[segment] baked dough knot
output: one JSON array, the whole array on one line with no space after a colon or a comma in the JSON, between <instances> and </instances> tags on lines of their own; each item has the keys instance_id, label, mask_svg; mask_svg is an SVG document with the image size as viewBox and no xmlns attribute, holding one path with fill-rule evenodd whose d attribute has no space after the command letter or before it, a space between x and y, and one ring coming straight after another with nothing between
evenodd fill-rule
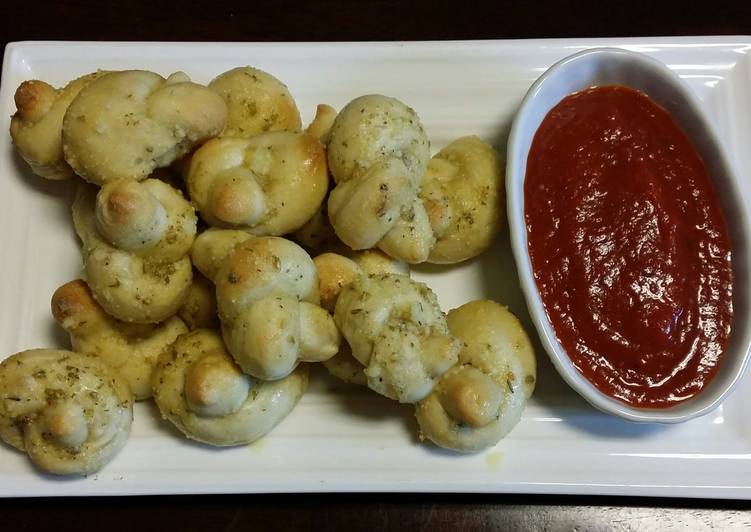
<instances>
[{"instance_id":1,"label":"baked dough knot","mask_svg":"<svg viewBox=\"0 0 751 532\"><path fill-rule=\"evenodd\" d=\"M98 191L95 187L81 185L73 205L73 215L76 231L83 243L83 255L86 280L96 300L109 314L122 321L138 323L158 323L175 314L189 292L192 279L192 269L188 255L196 233L196 218L193 206L175 189L158 179L149 179L142 182L131 180L120 180L109 183Z\"/></svg>"},{"instance_id":2,"label":"baked dough knot","mask_svg":"<svg viewBox=\"0 0 751 532\"><path fill-rule=\"evenodd\" d=\"M123 449L128 438L132 421L132 395L126 381L115 370L99 359L70 351L46 349L34 349L12 355L0 363L0 438L12 446L27 453L32 462L42 470L59 475L85 475L99 470Z\"/></svg>"},{"instance_id":3,"label":"baked dough knot","mask_svg":"<svg viewBox=\"0 0 751 532\"><path fill-rule=\"evenodd\" d=\"M166 79L156 73L138 70L105 73L79 92L68 108L63 119L62 140L65 159L75 172L88 181L100 185L119 179L128 178L138 180L146 179L156 168L165 167L197 146L221 133L227 122L227 107L220 96L208 88L191 82L183 72L174 73Z\"/></svg>"},{"instance_id":4,"label":"baked dough knot","mask_svg":"<svg viewBox=\"0 0 751 532\"><path fill-rule=\"evenodd\" d=\"M328 202L328 216L337 236L349 247L356 250L378 247L393 257L412 263L418 263L426 260L435 241L426 211L418 196L420 182L430 158L429 141L415 111L396 99L380 95L366 95L352 100L338 114L329 134L328 161L336 186L330 194Z\"/></svg>"},{"instance_id":5,"label":"baked dough knot","mask_svg":"<svg viewBox=\"0 0 751 532\"><path fill-rule=\"evenodd\" d=\"M237 243L253 238L253 235L241 230L209 228L196 236L191 251L191 261L198 272L194 272L193 282L187 297L178 312L192 330L201 328L206 329L218 329L220 325L218 317L214 280L222 263Z\"/></svg>"},{"instance_id":6,"label":"baked dough knot","mask_svg":"<svg viewBox=\"0 0 751 532\"><path fill-rule=\"evenodd\" d=\"M319 208L307 222L294 232L293 239L308 249L320 252L337 245L342 246L329 222L327 210L328 196L333 184L329 178L327 194ZM318 104L315 116L305 131L327 147L331 129L337 114L334 108L326 104Z\"/></svg>"},{"instance_id":7,"label":"baked dough knot","mask_svg":"<svg viewBox=\"0 0 751 532\"><path fill-rule=\"evenodd\" d=\"M336 304L334 319L352 350L352 355L363 365L368 386L378 393L403 403L417 403L430 393L436 380L455 363L462 343L449 332L445 316L441 311L436 297L425 284L416 282L404 275L386 273L371 275L359 275L342 289Z\"/></svg>"},{"instance_id":8,"label":"baked dough knot","mask_svg":"<svg viewBox=\"0 0 751 532\"><path fill-rule=\"evenodd\" d=\"M186 324L191 331L202 328L215 329L219 329L215 291L213 283L202 274L194 271L193 278L188 294L178 310L178 315Z\"/></svg>"},{"instance_id":9,"label":"baked dough knot","mask_svg":"<svg viewBox=\"0 0 751 532\"><path fill-rule=\"evenodd\" d=\"M62 137L63 119L68 107L81 90L92 81L105 73L99 72L83 76L72 81L60 90L41 80L27 80L20 84L15 93L14 98L17 110L11 119L10 132L13 142L21 156L29 165L34 173L47 179L60 180L72 177L75 173L64 159Z\"/></svg>"},{"instance_id":10,"label":"baked dough knot","mask_svg":"<svg viewBox=\"0 0 751 532\"><path fill-rule=\"evenodd\" d=\"M328 181L325 150L322 144L309 134L296 132L279 131L261 134L250 138L223 138L210 140L193 154L187 173L186 181L190 197L206 222L213 227L244 229L256 235L283 235L294 231L303 225L318 211L327 191Z\"/></svg>"},{"instance_id":11,"label":"baked dough knot","mask_svg":"<svg viewBox=\"0 0 751 532\"><path fill-rule=\"evenodd\" d=\"M399 163L376 164L372 169L374 175L363 175L362 182L357 180L338 185L331 194L335 198L326 203L329 209L336 207L340 210L333 214L324 208L318 211L311 220L295 233L295 238L309 248L321 251L327 248L336 248L338 235L350 246L358 247L373 243L393 256L412 262L452 264L476 257L488 249L502 228L504 217L504 175L502 159L493 147L475 136L467 136L454 140L431 158L420 180L417 202L405 207L400 192L412 196L411 186L406 188ZM329 157L339 157L351 141L339 129L329 148ZM391 206L395 209L398 204L401 220L391 227L394 217L386 214ZM378 242L377 238L385 231L389 231Z\"/></svg>"},{"instance_id":12,"label":"baked dough knot","mask_svg":"<svg viewBox=\"0 0 751 532\"><path fill-rule=\"evenodd\" d=\"M208 87L220 95L227 105L228 113L227 126L220 136L225 137L247 138L270 131L300 131L301 121L297 106L286 85L270 74L258 69L247 66L235 68L221 74L209 83Z\"/></svg>"},{"instance_id":13,"label":"baked dough knot","mask_svg":"<svg viewBox=\"0 0 751 532\"><path fill-rule=\"evenodd\" d=\"M152 379L155 400L163 417L171 422L190 438L215 446L227 446L249 443L265 435L290 413L306 389L308 382L308 366L297 367L288 377L270 382L259 380L243 373L227 351L221 336L216 330L199 329L182 336L166 351L161 355Z\"/></svg>"},{"instance_id":14,"label":"baked dough knot","mask_svg":"<svg viewBox=\"0 0 751 532\"><path fill-rule=\"evenodd\" d=\"M536 360L530 340L516 317L503 306L491 301L482 300L471 302L449 312L448 323L450 331L464 342L457 364L442 376L431 394L417 405L416 414L422 437L429 439L439 446L461 452L475 452L494 445L514 428L520 419L524 408L535 387L536 377Z\"/></svg>"},{"instance_id":15,"label":"baked dough knot","mask_svg":"<svg viewBox=\"0 0 751 532\"><path fill-rule=\"evenodd\" d=\"M432 157L421 181L420 198L426 210L435 241L426 262L442 264L452 264L476 257L488 249L503 227L505 218L504 169L501 157L493 147L476 136L466 136L453 141Z\"/></svg>"},{"instance_id":16,"label":"baked dough knot","mask_svg":"<svg viewBox=\"0 0 751 532\"><path fill-rule=\"evenodd\" d=\"M180 318L173 316L159 324L137 324L120 321L108 315L94 299L86 283L79 279L64 284L54 292L51 302L51 308L54 319L70 336L72 348L79 353L98 357L115 369L127 382L137 401L151 397L151 374L156 364L158 356L173 343L178 336L188 331L188 328Z\"/></svg>"},{"instance_id":17,"label":"baked dough knot","mask_svg":"<svg viewBox=\"0 0 751 532\"><path fill-rule=\"evenodd\" d=\"M321 306L331 313L335 310L336 303L343 287L347 286L359 275L390 273L409 275L409 268L407 264L392 258L377 249L359 251L349 251L346 256L331 252L322 253L314 258L314 262L319 278L319 290L321 301ZM346 382L363 386L367 386L367 381L362 364L352 356L351 349L346 340L342 340L338 353L322 363L331 375Z\"/></svg>"},{"instance_id":18,"label":"baked dough knot","mask_svg":"<svg viewBox=\"0 0 751 532\"><path fill-rule=\"evenodd\" d=\"M319 306L318 279L313 261L301 247L290 241L277 237L258 237L237 244L223 263L215 279L219 312L223 335L228 348L243 371L257 378L268 380L280 379L291 373L299 362L313 362L326 360L338 352L340 336L331 316Z\"/></svg>"},{"instance_id":19,"label":"baked dough knot","mask_svg":"<svg viewBox=\"0 0 751 532\"><path fill-rule=\"evenodd\" d=\"M196 269L208 279L214 282L223 262L237 244L238 244L254 237L244 230L230 229L209 228L196 236L191 251L191 260Z\"/></svg>"},{"instance_id":20,"label":"baked dough knot","mask_svg":"<svg viewBox=\"0 0 751 532\"><path fill-rule=\"evenodd\" d=\"M335 310L336 302L343 287L349 284L359 275L390 273L409 275L409 266L405 263L389 256L377 249L356 251L342 250L342 254L331 252L327 252L316 256L313 260L319 280L319 290L321 302L321 306L331 313Z\"/></svg>"}]
</instances>

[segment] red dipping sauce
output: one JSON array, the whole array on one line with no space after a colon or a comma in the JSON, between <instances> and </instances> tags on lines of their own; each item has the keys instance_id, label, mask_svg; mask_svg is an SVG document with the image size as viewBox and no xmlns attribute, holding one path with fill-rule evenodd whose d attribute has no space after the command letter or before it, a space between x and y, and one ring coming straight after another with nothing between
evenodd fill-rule
<instances>
[{"instance_id":1,"label":"red dipping sauce","mask_svg":"<svg viewBox=\"0 0 751 532\"><path fill-rule=\"evenodd\" d=\"M733 317L731 250L727 227L705 167L695 147L669 114L641 92L621 86L595 87L566 97L547 114L535 135L529 152L525 184L525 210L529 255L542 301L557 337L578 371L602 392L634 407L666 408L698 394L716 374L726 347Z\"/></svg>"}]
</instances>

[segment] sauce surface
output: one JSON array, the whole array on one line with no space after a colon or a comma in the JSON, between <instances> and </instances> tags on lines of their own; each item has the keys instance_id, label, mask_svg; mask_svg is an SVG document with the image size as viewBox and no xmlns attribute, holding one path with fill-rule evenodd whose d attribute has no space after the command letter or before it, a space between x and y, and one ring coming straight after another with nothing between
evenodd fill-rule
<instances>
[{"instance_id":1,"label":"sauce surface","mask_svg":"<svg viewBox=\"0 0 751 532\"><path fill-rule=\"evenodd\" d=\"M726 223L717 201L706 168L694 146L670 115L641 92L621 86L593 87L565 98L548 113L537 131L529 152L525 182L525 210L529 253L537 286L557 337L578 370L603 393L636 407L665 408L696 395L715 375L726 347L733 317L731 249Z\"/></svg>"}]
</instances>

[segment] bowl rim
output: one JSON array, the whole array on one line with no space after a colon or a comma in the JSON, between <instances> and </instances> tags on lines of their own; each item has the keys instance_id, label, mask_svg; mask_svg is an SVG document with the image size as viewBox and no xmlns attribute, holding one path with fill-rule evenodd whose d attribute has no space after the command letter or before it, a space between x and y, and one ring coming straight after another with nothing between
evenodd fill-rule
<instances>
[{"instance_id":1,"label":"bowl rim","mask_svg":"<svg viewBox=\"0 0 751 532\"><path fill-rule=\"evenodd\" d=\"M751 353L751 345L746 342L742 359L735 372L726 377L727 381L713 399L704 405L698 404L696 408L689 408L691 402L704 391L687 400L665 409L633 407L602 392L577 370L558 340L543 305L532 271L531 260L528 253L525 215L524 188L528 150L534 135L529 138L529 143L524 142L520 131L527 121L542 88L572 64L604 56L620 56L637 63L652 75L659 77L689 103L694 116L716 148L720 167L737 192L738 174L711 123L703 111L698 99L678 75L658 60L642 53L614 47L594 47L570 55L556 62L541 75L527 91L513 119L507 143L506 178L506 196L511 245L521 287L530 315L544 348L556 369L566 383L595 408L630 421L673 424L705 415L716 409L734 389L746 371ZM742 195L736 199L742 205L741 219L736 220L742 232L749 233L747 207ZM514 201L521 188L520 202ZM675 412L679 407L683 412Z\"/></svg>"}]
</instances>

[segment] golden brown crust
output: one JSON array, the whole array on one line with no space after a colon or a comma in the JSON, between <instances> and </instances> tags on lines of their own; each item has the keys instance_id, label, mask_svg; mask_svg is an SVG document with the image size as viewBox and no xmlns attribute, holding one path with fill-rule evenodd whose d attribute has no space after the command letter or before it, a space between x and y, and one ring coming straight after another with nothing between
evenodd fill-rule
<instances>
[{"instance_id":1,"label":"golden brown crust","mask_svg":"<svg viewBox=\"0 0 751 532\"><path fill-rule=\"evenodd\" d=\"M85 333L98 328L106 324L108 320L106 315L94 300L84 280L77 279L61 286L53 294L51 302L51 309L53 317L60 325L65 324L64 328L71 334Z\"/></svg>"},{"instance_id":2,"label":"golden brown crust","mask_svg":"<svg viewBox=\"0 0 751 532\"><path fill-rule=\"evenodd\" d=\"M124 190L119 190L109 195L106 203L107 209L112 215L112 219L118 223L124 223L131 219L138 210L139 203L134 195Z\"/></svg>"},{"instance_id":3,"label":"golden brown crust","mask_svg":"<svg viewBox=\"0 0 751 532\"><path fill-rule=\"evenodd\" d=\"M57 89L40 80L25 80L18 88L14 96L17 110L11 119L10 132L14 144L23 158L37 175L50 179L65 179L73 176L73 171L64 159L61 133L62 131L64 115L70 104L80 91L93 80L102 75L101 71L72 81L62 89Z\"/></svg>"},{"instance_id":4,"label":"golden brown crust","mask_svg":"<svg viewBox=\"0 0 751 532\"><path fill-rule=\"evenodd\" d=\"M257 237L238 244L224 261L215 279L217 299L223 334L229 350L245 372L260 379L271 380L282 378L291 373L300 361L323 361L336 354L341 338L330 315L319 306L318 280L314 263L302 248L290 241L277 237Z\"/></svg>"},{"instance_id":5,"label":"golden brown crust","mask_svg":"<svg viewBox=\"0 0 751 532\"><path fill-rule=\"evenodd\" d=\"M328 143L330 132L336 118L337 112L334 108L326 104L318 104L316 110L315 117L306 129L306 132L324 144Z\"/></svg>"},{"instance_id":6,"label":"golden brown crust","mask_svg":"<svg viewBox=\"0 0 751 532\"><path fill-rule=\"evenodd\" d=\"M194 266L208 279L214 282L216 275L225 259L236 245L254 237L254 236L243 230L209 228L197 236L191 250L191 258Z\"/></svg>"},{"instance_id":7,"label":"golden brown crust","mask_svg":"<svg viewBox=\"0 0 751 532\"><path fill-rule=\"evenodd\" d=\"M244 229L257 235L283 235L297 230L315 214L325 197L328 185L325 150L322 144L308 134L289 132L269 132L248 139L222 138L209 141L193 154L186 180L190 196L204 219L213 227Z\"/></svg>"},{"instance_id":8,"label":"golden brown crust","mask_svg":"<svg viewBox=\"0 0 751 532\"><path fill-rule=\"evenodd\" d=\"M357 251L343 249L341 254L330 252L322 253L313 259L319 279L319 291L321 299L321 306L329 312L333 313L340 293L343 287L351 283L358 274L382 274L389 273L409 275L409 268L407 264L390 257L378 249Z\"/></svg>"},{"instance_id":9,"label":"golden brown crust","mask_svg":"<svg viewBox=\"0 0 751 532\"><path fill-rule=\"evenodd\" d=\"M17 109L16 116L22 120L37 121L48 112L57 96L59 91L50 85L40 80L29 80L21 83L14 95L14 99Z\"/></svg>"},{"instance_id":10,"label":"golden brown crust","mask_svg":"<svg viewBox=\"0 0 751 532\"><path fill-rule=\"evenodd\" d=\"M116 370L127 382L137 401L151 397L150 377L159 354L170 345L181 334L187 332L188 328L182 320L174 316L159 324L132 324L119 321L106 314L99 304L95 301L86 283L79 279L67 283L58 288L52 296L51 309L55 321L70 334L72 347L78 352L100 358Z\"/></svg>"},{"instance_id":11,"label":"golden brown crust","mask_svg":"<svg viewBox=\"0 0 751 532\"><path fill-rule=\"evenodd\" d=\"M328 192L335 185L329 178L327 193L322 202L320 207L306 223L294 232L294 239L309 250L317 252L332 251L339 247L346 247L338 239L328 217ZM337 114L334 108L325 104L318 104L315 117L306 130L308 134L326 146L328 143L330 132Z\"/></svg>"},{"instance_id":12,"label":"golden brown crust","mask_svg":"<svg viewBox=\"0 0 751 532\"><path fill-rule=\"evenodd\" d=\"M361 270L355 262L343 256L333 253L325 253L315 257L313 260L319 277L319 289L322 307L331 313L333 313L337 299L342 287L351 283Z\"/></svg>"}]
</instances>

